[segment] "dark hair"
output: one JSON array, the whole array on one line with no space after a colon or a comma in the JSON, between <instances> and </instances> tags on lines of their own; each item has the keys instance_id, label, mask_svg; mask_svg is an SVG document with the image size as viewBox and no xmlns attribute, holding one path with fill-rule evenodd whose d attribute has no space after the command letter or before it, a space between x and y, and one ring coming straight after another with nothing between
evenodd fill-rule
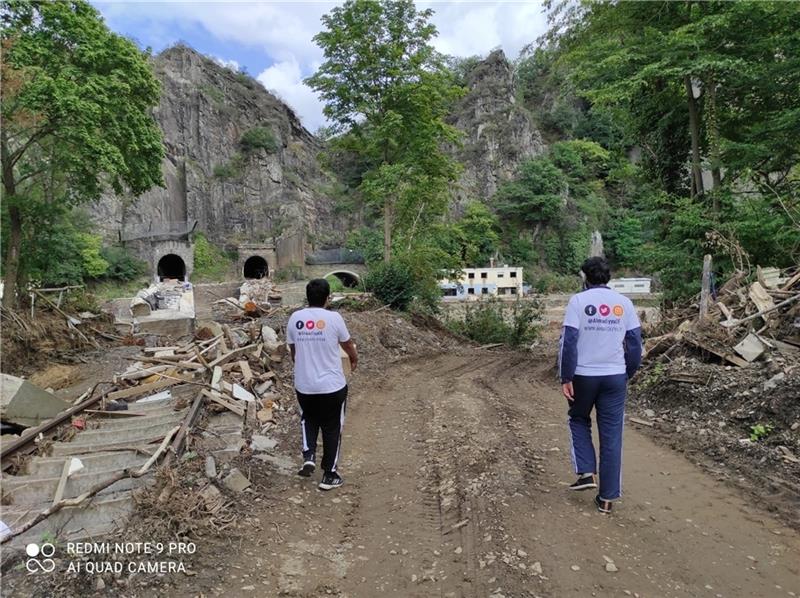
<instances>
[{"instance_id":1,"label":"dark hair","mask_svg":"<svg viewBox=\"0 0 800 598\"><path fill-rule=\"evenodd\" d=\"M306 285L306 295L308 303L310 307L323 307L330 294L330 286L327 280L323 279L313 279Z\"/></svg>"},{"instance_id":2,"label":"dark hair","mask_svg":"<svg viewBox=\"0 0 800 598\"><path fill-rule=\"evenodd\" d=\"M608 283L611 277L610 269L606 260L601 257L590 257L581 265L581 271L585 274L588 284L593 285L603 285Z\"/></svg>"}]
</instances>

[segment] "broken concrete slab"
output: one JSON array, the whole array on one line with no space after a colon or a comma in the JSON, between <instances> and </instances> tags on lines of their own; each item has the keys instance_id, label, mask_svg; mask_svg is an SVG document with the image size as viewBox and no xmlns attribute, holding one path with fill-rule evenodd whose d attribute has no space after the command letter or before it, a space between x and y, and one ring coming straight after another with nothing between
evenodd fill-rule
<instances>
[{"instance_id":1,"label":"broken concrete slab","mask_svg":"<svg viewBox=\"0 0 800 598\"><path fill-rule=\"evenodd\" d=\"M262 326L261 334L262 332L262 341L267 352L271 352L276 350L281 344L279 340L278 341L278 336L275 330L266 324Z\"/></svg>"},{"instance_id":2,"label":"broken concrete slab","mask_svg":"<svg viewBox=\"0 0 800 598\"><path fill-rule=\"evenodd\" d=\"M26 427L35 427L47 420L52 418L70 407L69 403L62 400L23 379L5 374L0 374L0 419L5 422L12 423Z\"/></svg>"},{"instance_id":3,"label":"broken concrete slab","mask_svg":"<svg viewBox=\"0 0 800 598\"><path fill-rule=\"evenodd\" d=\"M250 481L240 472L238 468L233 468L230 472L224 479L223 482L228 488L235 492L241 492L251 485Z\"/></svg>"},{"instance_id":4,"label":"broken concrete slab","mask_svg":"<svg viewBox=\"0 0 800 598\"><path fill-rule=\"evenodd\" d=\"M733 347L734 351L740 355L749 362L752 362L759 358L766 350L766 346L754 333L748 333L738 344Z\"/></svg>"},{"instance_id":5,"label":"broken concrete slab","mask_svg":"<svg viewBox=\"0 0 800 598\"><path fill-rule=\"evenodd\" d=\"M251 446L253 450L259 452L268 451L274 449L277 445L277 441L271 438L265 436L259 435L253 435L251 441Z\"/></svg>"},{"instance_id":6,"label":"broken concrete slab","mask_svg":"<svg viewBox=\"0 0 800 598\"><path fill-rule=\"evenodd\" d=\"M216 479L217 475L216 463L213 456L207 456L205 460L205 474L207 478L212 479Z\"/></svg>"}]
</instances>

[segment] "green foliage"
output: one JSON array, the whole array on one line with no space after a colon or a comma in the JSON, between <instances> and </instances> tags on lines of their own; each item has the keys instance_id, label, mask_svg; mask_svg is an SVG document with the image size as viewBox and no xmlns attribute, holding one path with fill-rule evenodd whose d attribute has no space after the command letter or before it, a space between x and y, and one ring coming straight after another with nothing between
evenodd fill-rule
<instances>
[{"instance_id":1,"label":"green foliage","mask_svg":"<svg viewBox=\"0 0 800 598\"><path fill-rule=\"evenodd\" d=\"M83 0L68 2L31 2L9 0L2 2L2 70L3 90L0 107L3 124L2 151L4 206L8 211L9 239L5 246L6 306L14 302L16 283L35 272L25 269L25 263L34 264L37 258L19 261L23 240L40 222L26 219L34 202L47 203L50 210L57 204L75 204L97 199L108 188L119 194L127 192L137 195L162 182L161 165L164 151L159 130L151 114L159 99L159 86L145 55L129 40L110 31L95 8ZM47 273L47 277L75 279L76 269L59 264L52 267L64 268L61 273ZM90 268L97 273L100 264L93 255Z\"/></svg>"},{"instance_id":2,"label":"green foliage","mask_svg":"<svg viewBox=\"0 0 800 598\"><path fill-rule=\"evenodd\" d=\"M197 233L194 238L194 268L193 275L195 279L202 281L223 281L232 269L233 261L224 251L212 243L201 233Z\"/></svg>"},{"instance_id":3,"label":"green foliage","mask_svg":"<svg viewBox=\"0 0 800 598\"><path fill-rule=\"evenodd\" d=\"M75 234L82 262L84 274L92 278L98 278L106 274L109 264L104 258L101 253L102 239L100 236L84 232Z\"/></svg>"},{"instance_id":4,"label":"green foliage","mask_svg":"<svg viewBox=\"0 0 800 598\"><path fill-rule=\"evenodd\" d=\"M566 190L564 173L546 157L537 157L522 164L517 179L502 185L495 196L494 201L497 211L503 218L528 226L549 222L557 218L562 204L562 193Z\"/></svg>"},{"instance_id":5,"label":"green foliage","mask_svg":"<svg viewBox=\"0 0 800 598\"><path fill-rule=\"evenodd\" d=\"M222 107L225 102L225 96L223 91L218 87L212 84L203 84L198 87L198 90L204 95L210 99L215 106Z\"/></svg>"},{"instance_id":6,"label":"green foliage","mask_svg":"<svg viewBox=\"0 0 800 598\"><path fill-rule=\"evenodd\" d=\"M242 136L239 143L243 153L247 155L259 150L263 150L269 153L273 153L279 148L279 144L272 130L266 127L259 126L248 130Z\"/></svg>"},{"instance_id":7,"label":"green foliage","mask_svg":"<svg viewBox=\"0 0 800 598\"><path fill-rule=\"evenodd\" d=\"M499 232L500 228L497 216L491 212L485 204L478 202L470 202L466 207L463 217L459 220L448 230L443 230L436 236L450 253L459 257L459 265L467 267L485 265L499 249L500 236Z\"/></svg>"},{"instance_id":8,"label":"green foliage","mask_svg":"<svg viewBox=\"0 0 800 598\"><path fill-rule=\"evenodd\" d=\"M339 278L334 275L331 275L326 278L330 286L331 293L340 293L345 292L346 288L343 283Z\"/></svg>"},{"instance_id":9,"label":"green foliage","mask_svg":"<svg viewBox=\"0 0 800 598\"><path fill-rule=\"evenodd\" d=\"M452 331L481 344L503 343L515 347L527 345L537 338L539 333L539 322L542 310L539 302L519 299L511 305L496 299L467 304L464 320L451 320L448 324Z\"/></svg>"},{"instance_id":10,"label":"green foliage","mask_svg":"<svg viewBox=\"0 0 800 598\"><path fill-rule=\"evenodd\" d=\"M103 247L99 253L108 264L105 277L119 281L128 281L136 279L144 275L147 269L147 263L135 257L128 249L123 246L116 245Z\"/></svg>"},{"instance_id":11,"label":"green foliage","mask_svg":"<svg viewBox=\"0 0 800 598\"><path fill-rule=\"evenodd\" d=\"M623 211L620 211L611 218L609 227L604 238L604 242L607 253L617 265L629 268L637 268L643 261L642 251L644 243L644 234L642 221L636 216Z\"/></svg>"},{"instance_id":12,"label":"green foliage","mask_svg":"<svg viewBox=\"0 0 800 598\"><path fill-rule=\"evenodd\" d=\"M276 271L272 277L274 281L279 283L284 282L289 282L301 280L303 279L303 274L302 267L298 265L290 265Z\"/></svg>"},{"instance_id":13,"label":"green foliage","mask_svg":"<svg viewBox=\"0 0 800 598\"><path fill-rule=\"evenodd\" d=\"M241 154L235 153L228 162L215 165L213 168L213 176L218 179L223 181L241 178L244 173L245 167L245 159Z\"/></svg>"},{"instance_id":14,"label":"green foliage","mask_svg":"<svg viewBox=\"0 0 800 598\"><path fill-rule=\"evenodd\" d=\"M773 429L773 426L769 424L757 424L750 427L751 432L749 437L752 442L757 442L759 441L771 433Z\"/></svg>"},{"instance_id":15,"label":"green foliage","mask_svg":"<svg viewBox=\"0 0 800 598\"><path fill-rule=\"evenodd\" d=\"M374 294L377 299L384 305L388 305L393 309L404 311L410 306L415 294L415 280L410 267L399 260L393 260L389 262L381 262L371 267L364 279L365 288Z\"/></svg>"},{"instance_id":16,"label":"green foliage","mask_svg":"<svg viewBox=\"0 0 800 598\"><path fill-rule=\"evenodd\" d=\"M331 132L342 134L330 141L332 160L345 160L348 167L343 170L343 181L357 186L359 200L371 210L373 218L380 212L384 223L384 260L389 261L395 248L392 236L398 233L413 240L427 226L443 215L447 207L449 186L458 174L457 164L442 150L445 143L455 143L458 133L444 121L453 103L462 91L430 43L437 31L429 22L432 10L418 11L411 0L387 1L349 0L323 17L324 30L313 38L324 52L325 60L314 75L305 81L325 102L324 112L331 122Z\"/></svg>"}]
</instances>

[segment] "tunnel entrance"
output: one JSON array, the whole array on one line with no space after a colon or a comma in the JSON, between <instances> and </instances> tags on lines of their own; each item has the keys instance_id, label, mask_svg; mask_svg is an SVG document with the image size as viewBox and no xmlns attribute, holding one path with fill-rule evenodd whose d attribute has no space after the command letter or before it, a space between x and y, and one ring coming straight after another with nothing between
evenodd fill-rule
<instances>
[{"instance_id":1,"label":"tunnel entrance","mask_svg":"<svg viewBox=\"0 0 800 598\"><path fill-rule=\"evenodd\" d=\"M167 279L173 279L184 280L186 275L186 267L185 263L181 257L175 254L167 254L160 259L157 266L157 271L159 280Z\"/></svg>"},{"instance_id":2,"label":"tunnel entrance","mask_svg":"<svg viewBox=\"0 0 800 598\"><path fill-rule=\"evenodd\" d=\"M360 283L360 279L357 274L351 272L343 271L333 271L324 277L327 278L333 276L340 280L345 287L350 288L355 288L359 287Z\"/></svg>"},{"instance_id":3,"label":"tunnel entrance","mask_svg":"<svg viewBox=\"0 0 800 598\"><path fill-rule=\"evenodd\" d=\"M243 269L243 274L245 279L258 279L265 278L269 272L267 261L262 256L252 256L245 261Z\"/></svg>"}]
</instances>

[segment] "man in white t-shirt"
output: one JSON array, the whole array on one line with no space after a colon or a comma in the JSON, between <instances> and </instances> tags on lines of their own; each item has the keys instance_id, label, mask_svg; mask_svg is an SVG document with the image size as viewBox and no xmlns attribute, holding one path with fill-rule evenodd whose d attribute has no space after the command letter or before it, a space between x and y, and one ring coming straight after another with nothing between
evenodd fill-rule
<instances>
[{"instance_id":1,"label":"man in white t-shirt","mask_svg":"<svg viewBox=\"0 0 800 598\"><path fill-rule=\"evenodd\" d=\"M294 382L300 408L302 439L303 466L297 473L305 477L311 476L316 467L316 449L318 433L322 431L323 453L321 464L323 475L319 486L320 490L330 490L342 486L343 480L337 472L337 467L341 445L341 434L345 416L348 388L341 361L340 346L349 356L351 371L356 369L358 361L357 351L341 315L327 309L330 297L330 285L325 279L314 279L307 284L306 293L309 307L293 312L287 325L287 341L294 364Z\"/></svg>"},{"instance_id":2,"label":"man in white t-shirt","mask_svg":"<svg viewBox=\"0 0 800 598\"><path fill-rule=\"evenodd\" d=\"M600 442L599 469L599 490L594 502L601 513L610 513L613 502L621 496L621 466L623 425L627 383L641 363L642 344L640 323L633 304L629 299L606 286L610 278L610 270L604 258L594 257L586 260L581 269L585 277L585 290L571 297L566 310L563 327L559 357L559 367L563 393L569 404L569 426L572 448L572 461L579 479L569 487L574 491L598 487L595 478L598 467L591 431L591 411L595 409Z\"/></svg>"}]
</instances>

